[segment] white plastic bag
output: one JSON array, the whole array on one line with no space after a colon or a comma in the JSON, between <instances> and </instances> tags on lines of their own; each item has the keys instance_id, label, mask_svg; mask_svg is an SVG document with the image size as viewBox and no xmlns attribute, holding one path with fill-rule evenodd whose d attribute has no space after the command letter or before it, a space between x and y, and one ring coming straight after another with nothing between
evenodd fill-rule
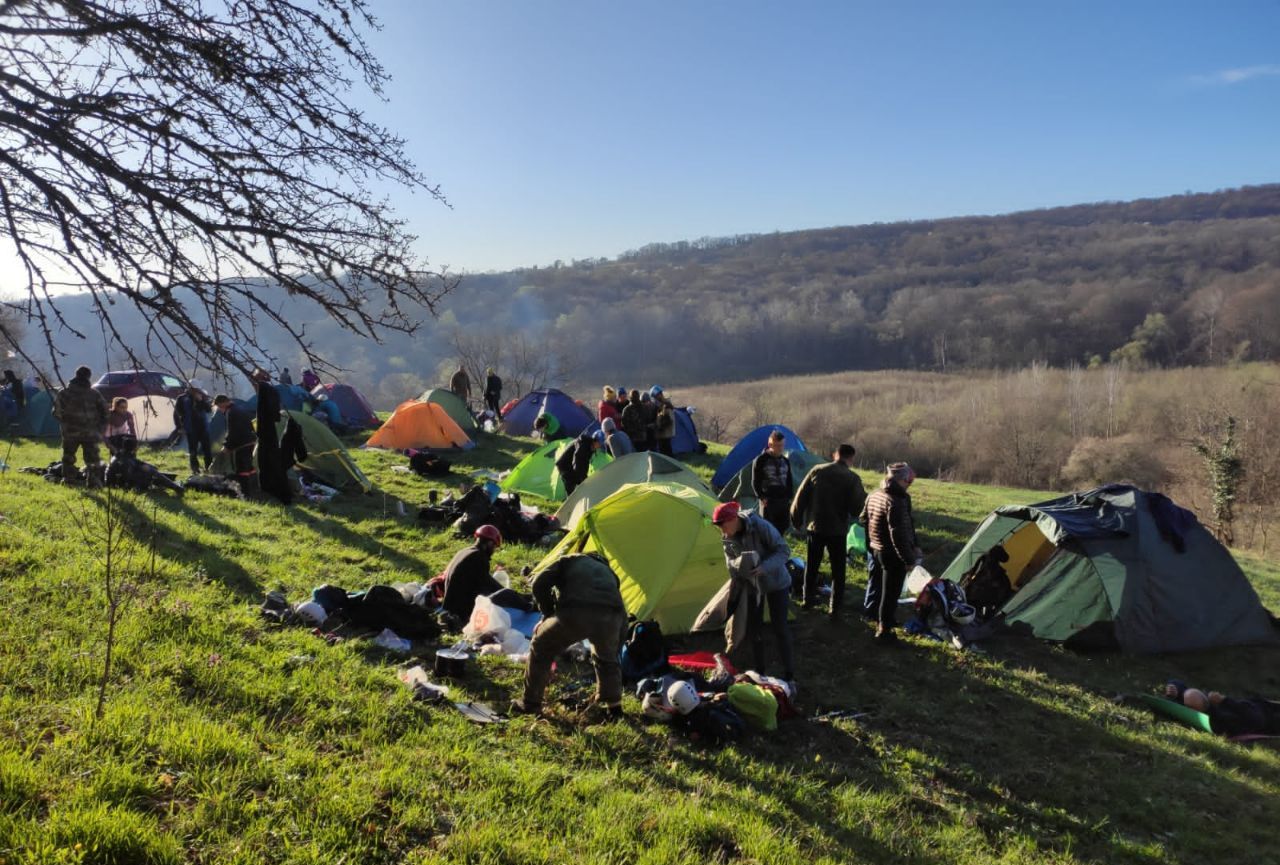
<instances>
[{"instance_id":1,"label":"white plastic bag","mask_svg":"<svg viewBox=\"0 0 1280 865\"><path fill-rule=\"evenodd\" d=\"M402 638L389 628L382 631L375 639L375 644L386 649L394 651L407 653L411 650L412 646L409 640Z\"/></svg>"},{"instance_id":2,"label":"white plastic bag","mask_svg":"<svg viewBox=\"0 0 1280 865\"><path fill-rule=\"evenodd\" d=\"M904 591L912 597L917 596L934 577L921 565L915 565L908 574L904 584Z\"/></svg>"},{"instance_id":3,"label":"white plastic bag","mask_svg":"<svg viewBox=\"0 0 1280 865\"><path fill-rule=\"evenodd\" d=\"M524 654L529 650L530 641L521 632L513 628L509 628L502 634L501 645L502 653L508 655Z\"/></svg>"},{"instance_id":4,"label":"white plastic bag","mask_svg":"<svg viewBox=\"0 0 1280 865\"><path fill-rule=\"evenodd\" d=\"M468 624L463 629L464 636L474 639L486 634L492 633L501 634L511 628L512 622L509 614L486 596L477 596Z\"/></svg>"}]
</instances>

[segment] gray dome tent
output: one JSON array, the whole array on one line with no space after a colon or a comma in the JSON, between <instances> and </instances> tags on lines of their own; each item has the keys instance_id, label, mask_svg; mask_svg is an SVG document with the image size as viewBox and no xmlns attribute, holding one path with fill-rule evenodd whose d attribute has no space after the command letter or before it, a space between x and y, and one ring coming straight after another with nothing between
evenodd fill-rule
<instances>
[{"instance_id":1,"label":"gray dome tent","mask_svg":"<svg viewBox=\"0 0 1280 865\"><path fill-rule=\"evenodd\" d=\"M1118 648L1127 652L1154 653L1229 645L1275 643L1280 637L1271 617L1231 554L1188 512L1162 495L1124 485L1111 485L1033 505L1000 507L986 518L942 576L956 582L977 563L979 557L1000 544L1010 556L1005 568L1015 593L1001 608L1004 625L1039 637L1085 648Z\"/></svg>"}]
</instances>

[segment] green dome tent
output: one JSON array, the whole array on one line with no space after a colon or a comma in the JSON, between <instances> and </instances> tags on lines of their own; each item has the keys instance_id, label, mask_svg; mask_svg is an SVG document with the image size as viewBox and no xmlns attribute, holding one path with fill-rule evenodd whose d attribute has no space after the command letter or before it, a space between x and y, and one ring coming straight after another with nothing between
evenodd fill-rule
<instances>
[{"instance_id":1,"label":"green dome tent","mask_svg":"<svg viewBox=\"0 0 1280 865\"><path fill-rule=\"evenodd\" d=\"M737 501L744 510L756 507L757 500L752 490L752 460L738 471L720 491L720 501ZM785 455L789 458L794 488L798 489L804 478L811 469L829 461L817 453L809 451L787 451Z\"/></svg>"},{"instance_id":2,"label":"green dome tent","mask_svg":"<svg viewBox=\"0 0 1280 865\"><path fill-rule=\"evenodd\" d=\"M47 391L29 392L26 398L26 403L18 419L18 435L26 437L59 437L61 433L60 424L52 414L54 393Z\"/></svg>"},{"instance_id":3,"label":"green dome tent","mask_svg":"<svg viewBox=\"0 0 1280 865\"><path fill-rule=\"evenodd\" d=\"M439 388L432 388L424 392L418 397L418 401L434 403L441 406L454 422L469 436L474 438L478 428L474 418L464 401L451 391Z\"/></svg>"},{"instance_id":4,"label":"green dome tent","mask_svg":"<svg viewBox=\"0 0 1280 865\"><path fill-rule=\"evenodd\" d=\"M1124 485L1112 485L1033 505L1000 507L986 518L942 576L956 582L988 551L1001 544L1010 558L1003 566L1016 593L1002 606L1003 625L1041 638L1086 648L1115 648L1134 653L1153 653L1242 644L1275 643L1280 637L1267 611L1231 554L1192 515L1163 496Z\"/></svg>"},{"instance_id":5,"label":"green dome tent","mask_svg":"<svg viewBox=\"0 0 1280 865\"><path fill-rule=\"evenodd\" d=\"M604 556L620 579L622 595L628 612L640 619L656 619L665 634L688 633L700 612L728 579L719 529L709 521L717 502L714 497L679 483L654 483L626 485L586 511L569 533L535 569L535 574L566 553L596 552Z\"/></svg>"},{"instance_id":6,"label":"green dome tent","mask_svg":"<svg viewBox=\"0 0 1280 865\"><path fill-rule=\"evenodd\" d=\"M372 490L372 484L353 461L344 445L323 423L299 411L287 411L287 415L295 420L302 429L303 439L308 455L305 461L298 464L297 468L308 471L326 485L342 490L357 488L366 493ZM223 451L216 456L210 471L215 474L229 474L233 472L229 453ZM287 421L282 420L277 423L277 435L283 435Z\"/></svg>"},{"instance_id":7,"label":"green dome tent","mask_svg":"<svg viewBox=\"0 0 1280 865\"><path fill-rule=\"evenodd\" d=\"M681 462L657 452L635 452L618 458L593 474L567 498L555 514L563 527L572 528L588 509L611 495L625 485L652 482L677 483L711 495L710 489L693 470Z\"/></svg>"},{"instance_id":8,"label":"green dome tent","mask_svg":"<svg viewBox=\"0 0 1280 865\"><path fill-rule=\"evenodd\" d=\"M564 485L559 472L555 467L555 462L561 452L573 444L573 440L560 439L545 444L522 459L500 483L501 490L512 491L536 495L555 501L563 501L566 496ZM612 458L602 450L597 450L591 459L589 477L611 462Z\"/></svg>"}]
</instances>

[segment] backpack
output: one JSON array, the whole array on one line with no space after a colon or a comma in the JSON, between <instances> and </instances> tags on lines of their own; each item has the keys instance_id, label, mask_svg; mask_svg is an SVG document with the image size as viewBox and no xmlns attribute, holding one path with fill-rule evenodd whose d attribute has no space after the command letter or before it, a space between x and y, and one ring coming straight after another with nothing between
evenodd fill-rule
<instances>
[{"instance_id":1,"label":"backpack","mask_svg":"<svg viewBox=\"0 0 1280 865\"><path fill-rule=\"evenodd\" d=\"M741 715L729 705L703 701L686 716L677 716L676 721L684 726L692 740L711 745L720 745L740 739L746 729L746 725Z\"/></svg>"},{"instance_id":2,"label":"backpack","mask_svg":"<svg viewBox=\"0 0 1280 865\"><path fill-rule=\"evenodd\" d=\"M985 620L999 610L1014 593L1003 565L1010 558L1002 547L996 547L981 556L969 571L960 578L959 585L964 591L969 603L976 608L979 618Z\"/></svg>"},{"instance_id":3,"label":"backpack","mask_svg":"<svg viewBox=\"0 0 1280 865\"><path fill-rule=\"evenodd\" d=\"M422 476L443 476L449 474L451 469L451 463L435 454L423 451L417 451L410 456L409 465L412 471Z\"/></svg>"},{"instance_id":4,"label":"backpack","mask_svg":"<svg viewBox=\"0 0 1280 865\"><path fill-rule=\"evenodd\" d=\"M632 622L629 626L626 639L620 651L619 660L624 681L634 682L647 677L659 675L666 669L668 656L660 626L655 620Z\"/></svg>"}]
</instances>

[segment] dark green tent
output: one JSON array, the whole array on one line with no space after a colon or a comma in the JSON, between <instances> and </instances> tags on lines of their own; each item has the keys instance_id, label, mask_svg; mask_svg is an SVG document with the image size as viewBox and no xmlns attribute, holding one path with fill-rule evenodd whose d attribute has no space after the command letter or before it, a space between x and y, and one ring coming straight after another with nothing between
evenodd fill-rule
<instances>
[{"instance_id":1,"label":"dark green tent","mask_svg":"<svg viewBox=\"0 0 1280 865\"><path fill-rule=\"evenodd\" d=\"M299 411L288 411L288 415L294 419L302 429L303 441L308 453L308 458L296 467L309 471L323 483L338 489L358 490L367 493L372 489L372 484L356 465L345 447L329 428L319 421ZM228 451L217 454L210 471L215 474L230 474L233 469ZM277 435L283 435L287 421L282 419L277 425Z\"/></svg>"},{"instance_id":2,"label":"dark green tent","mask_svg":"<svg viewBox=\"0 0 1280 865\"><path fill-rule=\"evenodd\" d=\"M57 437L61 436L60 425L52 413L54 393L47 391L27 392L26 403L18 419L18 434L22 436L35 437Z\"/></svg>"},{"instance_id":3,"label":"dark green tent","mask_svg":"<svg viewBox=\"0 0 1280 865\"><path fill-rule=\"evenodd\" d=\"M1112 485L1033 505L1000 507L987 517L942 576L957 582L984 553L1001 544L1010 557L1004 567L1016 592L1002 608L1004 625L1039 637L1087 648L1117 648L1129 652L1154 653L1229 645L1275 643L1280 637L1270 616L1231 554L1192 515L1163 496L1124 485Z\"/></svg>"}]
</instances>

